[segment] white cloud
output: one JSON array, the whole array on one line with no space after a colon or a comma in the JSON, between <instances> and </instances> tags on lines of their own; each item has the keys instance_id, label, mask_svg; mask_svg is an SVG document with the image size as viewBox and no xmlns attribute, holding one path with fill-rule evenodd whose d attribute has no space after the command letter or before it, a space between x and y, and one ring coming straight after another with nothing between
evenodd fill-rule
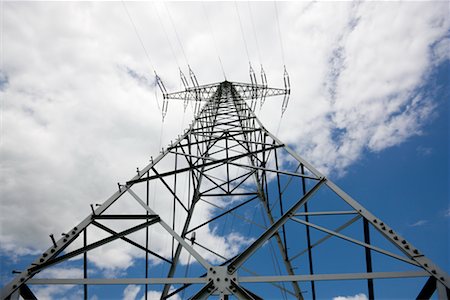
<instances>
[{"instance_id":1,"label":"white cloud","mask_svg":"<svg viewBox=\"0 0 450 300\"><path fill-rule=\"evenodd\" d=\"M141 289L141 287L136 285L129 285L124 289L123 296L122 300L135 300L137 296Z\"/></svg>"},{"instance_id":2,"label":"white cloud","mask_svg":"<svg viewBox=\"0 0 450 300\"><path fill-rule=\"evenodd\" d=\"M151 290L147 292L147 299L150 300L156 300L160 299L161 295L161 292ZM174 300L179 300L181 299L180 296L176 295L175 295L170 298ZM145 298L144 295L141 299L142 300L146 299ZM171 289L170 291L172 291Z\"/></svg>"},{"instance_id":3,"label":"white cloud","mask_svg":"<svg viewBox=\"0 0 450 300\"><path fill-rule=\"evenodd\" d=\"M446 210L444 215L446 216L444 217L450 217L450 208Z\"/></svg>"},{"instance_id":4,"label":"white cloud","mask_svg":"<svg viewBox=\"0 0 450 300\"><path fill-rule=\"evenodd\" d=\"M333 300L367 300L368 298L365 294L361 293L353 296L341 296L333 297Z\"/></svg>"},{"instance_id":5,"label":"white cloud","mask_svg":"<svg viewBox=\"0 0 450 300\"><path fill-rule=\"evenodd\" d=\"M90 213L89 203L100 203L116 190L116 182L124 182L134 175L135 167L143 165L183 129L192 117L192 111L183 116L182 103L171 103L162 131L152 80L153 76L144 53L130 25L121 3L32 3L4 2L4 57L0 78L2 105L0 203L0 248L10 256L12 249L20 249L17 255L37 253L50 245L49 232L57 235L72 227ZM379 151L399 144L414 135L421 134L423 125L435 107L433 100L419 90L434 66L448 58L448 38L444 38L450 26L443 3L290 3L278 4L287 66L291 76L292 96L279 133L281 138L295 147L301 155L326 172L342 173L367 151ZM210 40L200 3L169 3L170 8L189 61L201 84L223 80L215 49ZM222 61L229 80L248 81L248 65L233 3L216 2L204 3L214 27ZM180 88L177 67L155 16L150 16L153 3L140 2L127 4L158 73L171 92ZM282 86L282 64L272 3L251 3L258 35L262 62L267 73L270 86ZM142 253L130 245L96 250L90 256L91 260L110 275L126 270ZM247 240L236 234L220 237L212 226L197 233L204 236L205 245L221 245L223 251L232 256ZM277 130L281 99L267 99L260 113L263 122L272 132ZM246 6L239 3L252 62L255 67L259 61ZM170 201L158 196L151 206L165 219L170 219ZM169 257L168 236L154 231L155 250ZM205 206L195 219L200 223L213 215L212 208ZM179 63L185 61L172 31L168 30ZM107 235L95 231L88 238L94 240ZM202 255L213 261L218 259L203 250ZM157 188L155 194L159 196L167 192Z\"/></svg>"},{"instance_id":6,"label":"white cloud","mask_svg":"<svg viewBox=\"0 0 450 300\"><path fill-rule=\"evenodd\" d=\"M428 220L418 220L418 221L409 225L411 227L417 227L422 226L428 223Z\"/></svg>"}]
</instances>

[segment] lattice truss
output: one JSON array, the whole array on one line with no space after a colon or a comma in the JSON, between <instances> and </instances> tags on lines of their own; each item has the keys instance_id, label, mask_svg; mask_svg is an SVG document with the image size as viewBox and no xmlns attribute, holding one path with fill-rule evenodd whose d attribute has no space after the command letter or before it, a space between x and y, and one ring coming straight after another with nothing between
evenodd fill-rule
<instances>
[{"instance_id":1,"label":"lattice truss","mask_svg":"<svg viewBox=\"0 0 450 300\"><path fill-rule=\"evenodd\" d=\"M37 286L57 284L78 285L87 300L89 293L107 285L112 289L130 284L143 285L146 291L159 291L162 299L200 299L211 298L264 299L298 298L317 299L323 297L323 291L333 289L337 294L344 293L346 288L366 291L371 299L376 298L378 290L390 288L394 292L400 279L411 285L404 297L426 299L436 292L441 300L449 297L449 276L394 230L363 207L271 133L265 129L251 108L253 97L245 97L245 85L224 82L205 87L204 105L189 128L128 182L119 186L118 190L101 205L92 207L92 213L58 240L54 240L51 246L2 290L2 299L34 299L33 289ZM92 266L89 256L103 247L132 247L138 253L136 262L141 272L107 279L89 271ZM68 259L75 259L84 270L84 278L49 278L45 270L65 263ZM198 90L172 94L168 98L184 99L199 92ZM270 94L285 94L283 90L265 89Z\"/></svg>"}]
</instances>

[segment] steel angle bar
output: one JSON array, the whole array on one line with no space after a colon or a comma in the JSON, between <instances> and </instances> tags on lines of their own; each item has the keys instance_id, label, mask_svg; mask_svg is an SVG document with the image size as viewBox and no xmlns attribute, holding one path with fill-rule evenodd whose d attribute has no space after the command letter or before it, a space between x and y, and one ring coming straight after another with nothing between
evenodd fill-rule
<instances>
[{"instance_id":1,"label":"steel angle bar","mask_svg":"<svg viewBox=\"0 0 450 300\"><path fill-rule=\"evenodd\" d=\"M118 233L117 234L103 239L86 246L60 256L55 257L29 269L32 273L37 272L45 268L69 259L81 254L99 247L105 244L137 231L158 222L160 217L158 217L151 220L128 229ZM92 225L96 223L96 221L92 221Z\"/></svg>"},{"instance_id":2,"label":"steel angle bar","mask_svg":"<svg viewBox=\"0 0 450 300\"><path fill-rule=\"evenodd\" d=\"M334 236L331 234L329 234L324 237L320 239L316 242L311 245L312 246L303 250L299 253L291 257L291 260L293 260L308 252L308 249L311 249L319 245L327 240ZM340 226L335 229L334 232L339 232L346 228L361 218L360 214L356 216L347 222Z\"/></svg>"},{"instance_id":3,"label":"steel angle bar","mask_svg":"<svg viewBox=\"0 0 450 300\"><path fill-rule=\"evenodd\" d=\"M187 212L188 210L186 207L179 198L169 185L164 179L163 177L158 177L164 185L174 197L178 203L182 206L185 211ZM159 174L156 170L157 169L153 168L152 169L156 176L160 175ZM177 173L173 174L176 175Z\"/></svg>"},{"instance_id":4,"label":"steel angle bar","mask_svg":"<svg viewBox=\"0 0 450 300\"><path fill-rule=\"evenodd\" d=\"M268 229L267 228L267 227L260 224L254 222L254 221L244 217L239 214L238 214L234 212L230 212L231 215L235 216L240 219L250 224L252 224L264 230ZM221 207L220 206L206 200L202 198L200 200L206 203L210 204L210 205L222 210L225 210L225 208Z\"/></svg>"},{"instance_id":5,"label":"steel angle bar","mask_svg":"<svg viewBox=\"0 0 450 300\"><path fill-rule=\"evenodd\" d=\"M231 212L248 203L258 198L258 196L256 196L249 199L230 209L216 216L189 230L185 233L187 234L210 223Z\"/></svg>"},{"instance_id":6,"label":"steel angle bar","mask_svg":"<svg viewBox=\"0 0 450 300\"><path fill-rule=\"evenodd\" d=\"M305 212L297 213L293 216L315 216L332 215L345 215L354 214L358 214L358 212L356 211L320 211L318 212Z\"/></svg>"},{"instance_id":7,"label":"steel angle bar","mask_svg":"<svg viewBox=\"0 0 450 300\"><path fill-rule=\"evenodd\" d=\"M173 263L171 261L148 249L130 239L125 237L121 237L120 239L121 239L136 247L149 253L160 259L165 261L169 263ZM107 227L102 224L96 222L96 223L91 224L111 234L115 235L118 233L113 230Z\"/></svg>"},{"instance_id":8,"label":"steel angle bar","mask_svg":"<svg viewBox=\"0 0 450 300\"><path fill-rule=\"evenodd\" d=\"M422 300L426 299L429 300L435 291L436 289L436 278L434 277L429 277L425 284L419 293L416 299L418 300Z\"/></svg>"},{"instance_id":9,"label":"steel angle bar","mask_svg":"<svg viewBox=\"0 0 450 300\"><path fill-rule=\"evenodd\" d=\"M353 280L380 279L407 278L427 277L429 274L425 271L406 271L402 272L383 272L361 273L350 273L328 274L299 275L290 275L268 276L240 276L239 281L243 283L286 282L299 281L330 281Z\"/></svg>"},{"instance_id":10,"label":"steel angle bar","mask_svg":"<svg viewBox=\"0 0 450 300\"><path fill-rule=\"evenodd\" d=\"M248 290L244 288L235 282L233 281L229 282L231 283L229 290L239 299L254 300L261 300L264 298L262 298Z\"/></svg>"},{"instance_id":11,"label":"steel angle bar","mask_svg":"<svg viewBox=\"0 0 450 300\"><path fill-rule=\"evenodd\" d=\"M253 173L254 172L249 172L251 173L245 173L237 177L230 180L229 183L231 183L239 180L242 178L243 178L241 182L236 185L232 190L223 194L220 196L235 195L237 194L232 194L232 192L245 182ZM203 196L209 196L207 193L216 189L215 187L213 188L211 188L200 193ZM221 184L221 186L225 185L229 182L225 182Z\"/></svg>"},{"instance_id":12,"label":"steel angle bar","mask_svg":"<svg viewBox=\"0 0 450 300\"><path fill-rule=\"evenodd\" d=\"M286 175L298 177L302 177L314 180L319 180L319 178L306 175L303 174L290 172L278 170L279 169L273 169L255 166L247 165L238 163L230 162L229 164L240 167L251 169L262 170L264 171L276 173Z\"/></svg>"},{"instance_id":13,"label":"steel angle bar","mask_svg":"<svg viewBox=\"0 0 450 300\"><path fill-rule=\"evenodd\" d=\"M28 300L38 300L38 299L31 290L28 286L29 285L25 284L21 286L20 291L19 293L22 298Z\"/></svg>"},{"instance_id":14,"label":"steel angle bar","mask_svg":"<svg viewBox=\"0 0 450 300\"><path fill-rule=\"evenodd\" d=\"M184 240L184 238L180 237L170 226L161 219L160 220L159 222L163 228L174 238L185 248L185 250L189 252L201 265L207 269L209 269L211 266L203 257ZM155 214L153 210L142 201L137 194L135 194L130 188L128 191L139 204L151 214Z\"/></svg>"},{"instance_id":15,"label":"steel angle bar","mask_svg":"<svg viewBox=\"0 0 450 300\"><path fill-rule=\"evenodd\" d=\"M125 215L117 214L110 214L108 215L94 215L91 217L95 220L103 219L104 220L135 220L146 219L150 219L155 218L160 216L156 215L150 215L130 214L123 214Z\"/></svg>"},{"instance_id":16,"label":"steel angle bar","mask_svg":"<svg viewBox=\"0 0 450 300\"><path fill-rule=\"evenodd\" d=\"M206 278L198 277L188 278L190 277L175 277L169 278L165 277L163 278L85 278L87 279L81 278L34 278L29 280L28 284L33 285L48 285L52 284L65 285L112 285L147 284L151 285L170 284L201 284L207 282Z\"/></svg>"},{"instance_id":17,"label":"steel angle bar","mask_svg":"<svg viewBox=\"0 0 450 300\"><path fill-rule=\"evenodd\" d=\"M206 299L217 289L213 287L213 283L214 282L210 281L205 285L194 295L189 299L193 300L197 300Z\"/></svg>"},{"instance_id":18,"label":"steel angle bar","mask_svg":"<svg viewBox=\"0 0 450 300\"><path fill-rule=\"evenodd\" d=\"M294 217L291 217L292 220L302 224L316 229L348 241L353 243L364 247L369 248L372 250L391 257L405 262L416 266L419 266L419 264L413 260L398 255L382 249L371 245L346 236L342 234L333 231L325 228L321 226L310 223Z\"/></svg>"},{"instance_id":19,"label":"steel angle bar","mask_svg":"<svg viewBox=\"0 0 450 300\"><path fill-rule=\"evenodd\" d=\"M322 179L290 208L272 225L254 242L248 247L234 260L230 264L228 268L229 272L233 273L260 247L275 233L280 229L282 225L286 223L289 218L324 184L325 180L326 179Z\"/></svg>"}]
</instances>

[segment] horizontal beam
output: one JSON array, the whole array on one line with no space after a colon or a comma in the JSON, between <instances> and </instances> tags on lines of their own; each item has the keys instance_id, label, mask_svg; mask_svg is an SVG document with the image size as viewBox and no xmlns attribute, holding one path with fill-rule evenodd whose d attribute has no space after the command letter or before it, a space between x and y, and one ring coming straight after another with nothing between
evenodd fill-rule
<instances>
[{"instance_id":1,"label":"horizontal beam","mask_svg":"<svg viewBox=\"0 0 450 300\"><path fill-rule=\"evenodd\" d=\"M358 212L353 210L351 211L328 211L310 212L305 212L297 213L293 216L314 216L331 215L343 215L354 214L358 214Z\"/></svg>"},{"instance_id":2,"label":"horizontal beam","mask_svg":"<svg viewBox=\"0 0 450 300\"><path fill-rule=\"evenodd\" d=\"M400 278L406 278L425 277L429 276L428 272L424 271L407 271L403 272L383 272L361 273L333 274L324 274L302 275L294 275L272 276L257 276L239 277L239 282L244 283L252 283L275 282L310 281L328 281L351 280L379 279Z\"/></svg>"},{"instance_id":3,"label":"horizontal beam","mask_svg":"<svg viewBox=\"0 0 450 300\"><path fill-rule=\"evenodd\" d=\"M328 281L351 280L379 279L400 278L408 278L425 277L429 276L428 272L424 271L411 272L410 270L405 272L384 272L362 273L332 274L297 275L267 276L242 276L237 280L241 283L263 283L276 282L309 281ZM189 277L187 278L76 278L72 279L64 278L58 278L54 279L46 278L33 278L28 280L27 284L32 285L47 285L51 284L66 285L118 285L141 284L200 284L208 282L206 277Z\"/></svg>"},{"instance_id":4,"label":"horizontal beam","mask_svg":"<svg viewBox=\"0 0 450 300\"><path fill-rule=\"evenodd\" d=\"M135 214L123 215L116 215L109 214L111 215L93 215L92 217L97 220L100 219L119 219L123 220L140 219L149 219L158 217L158 215L139 215Z\"/></svg>"},{"instance_id":5,"label":"horizontal beam","mask_svg":"<svg viewBox=\"0 0 450 300\"><path fill-rule=\"evenodd\" d=\"M198 278L73 278L75 279L67 278L57 278L53 279L49 278L33 278L28 281L27 284L32 285L48 285L52 284L63 285L117 285L142 284L156 284L154 285L163 284L202 284L206 283L207 279L206 277L200 277Z\"/></svg>"}]
</instances>

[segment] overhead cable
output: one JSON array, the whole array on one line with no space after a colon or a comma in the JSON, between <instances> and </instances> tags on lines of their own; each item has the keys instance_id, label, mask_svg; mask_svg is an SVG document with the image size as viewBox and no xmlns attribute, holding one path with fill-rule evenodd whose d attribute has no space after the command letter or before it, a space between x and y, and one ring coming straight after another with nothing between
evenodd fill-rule
<instances>
[{"instance_id":1,"label":"overhead cable","mask_svg":"<svg viewBox=\"0 0 450 300\"><path fill-rule=\"evenodd\" d=\"M277 4L275 0L274 2L275 12L277 25L279 40L280 44L280 48L281 52L283 65L285 66L285 59L283 43L282 38L280 26L278 12Z\"/></svg>"},{"instance_id":2,"label":"overhead cable","mask_svg":"<svg viewBox=\"0 0 450 300\"><path fill-rule=\"evenodd\" d=\"M137 37L145 53L146 57L153 72L155 72L155 68L154 68L151 60L147 50L139 33L131 15L128 10L126 5L124 1L123 0L120 2L122 2L124 9L133 27Z\"/></svg>"},{"instance_id":3,"label":"overhead cable","mask_svg":"<svg viewBox=\"0 0 450 300\"><path fill-rule=\"evenodd\" d=\"M226 76L222 62L219 52L219 51L215 37L214 31L209 19L205 6L203 1L202 0L202 5L204 14L207 22L211 37L212 37L213 41L216 51L219 63L225 80L226 80Z\"/></svg>"},{"instance_id":4,"label":"overhead cable","mask_svg":"<svg viewBox=\"0 0 450 300\"><path fill-rule=\"evenodd\" d=\"M249 1L247 1L249 11L250 15L251 25L252 23L252 28L254 36L257 49L258 56L261 67L262 69L262 58L259 45L257 34L255 27L253 14L252 12L251 5Z\"/></svg>"},{"instance_id":5,"label":"overhead cable","mask_svg":"<svg viewBox=\"0 0 450 300\"><path fill-rule=\"evenodd\" d=\"M187 65L189 66L189 61L186 54L180 38L174 22L170 11L165 2L164 1L164 6L166 10L169 17L170 22L175 33L176 37L177 40L183 55Z\"/></svg>"},{"instance_id":6,"label":"overhead cable","mask_svg":"<svg viewBox=\"0 0 450 300\"><path fill-rule=\"evenodd\" d=\"M174 48L170 40L165 26L161 18L158 7L156 6L154 2L152 2L154 9L156 12L157 16L160 26L161 27L167 42L169 45L170 49L179 70L180 69L181 71L180 66L177 57L175 53Z\"/></svg>"},{"instance_id":7,"label":"overhead cable","mask_svg":"<svg viewBox=\"0 0 450 300\"><path fill-rule=\"evenodd\" d=\"M159 86L161 89L161 86L158 81L160 81L159 77L157 76L155 68L154 68L148 52L139 33L137 29L137 27L129 11L128 10L124 0L121 0L122 4L127 15L138 39L145 53L147 59L150 66L151 71L152 70L156 77L156 82ZM161 108L158 101L158 98L156 97L157 106L159 111L162 113ZM164 115L163 118L164 120Z\"/></svg>"},{"instance_id":8,"label":"overhead cable","mask_svg":"<svg viewBox=\"0 0 450 300\"><path fill-rule=\"evenodd\" d=\"M241 34L243 41L245 49L245 51L247 55L249 63L251 64L250 59L250 57L247 44L245 37L243 28L241 18L239 11L239 9L236 1L234 1L235 6L239 22L241 33Z\"/></svg>"}]
</instances>

